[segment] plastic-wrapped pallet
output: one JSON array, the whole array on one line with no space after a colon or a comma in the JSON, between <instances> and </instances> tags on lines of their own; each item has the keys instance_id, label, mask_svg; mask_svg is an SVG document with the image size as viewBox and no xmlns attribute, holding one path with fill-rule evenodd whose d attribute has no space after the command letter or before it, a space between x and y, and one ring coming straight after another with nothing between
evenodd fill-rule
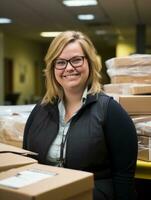
<instances>
[{"instance_id":1,"label":"plastic-wrapped pallet","mask_svg":"<svg viewBox=\"0 0 151 200\"><path fill-rule=\"evenodd\" d=\"M112 58L108 60L105 62L107 69L107 73L109 76L111 80L111 83L138 83L151 84L151 55L141 55L137 54L139 55L134 55L123 57L118 57Z\"/></svg>"},{"instance_id":2,"label":"plastic-wrapped pallet","mask_svg":"<svg viewBox=\"0 0 151 200\"><path fill-rule=\"evenodd\" d=\"M134 55L119 57L112 58L107 60L106 63L106 65L108 69L113 68L121 68L125 67L128 68L140 66L151 66L151 55L149 54L134 54Z\"/></svg>"},{"instance_id":3,"label":"plastic-wrapped pallet","mask_svg":"<svg viewBox=\"0 0 151 200\"><path fill-rule=\"evenodd\" d=\"M138 159L146 161L151 161L151 116L145 116L143 117L144 116L140 117L133 118L134 123L137 131L138 137Z\"/></svg>"},{"instance_id":4,"label":"plastic-wrapped pallet","mask_svg":"<svg viewBox=\"0 0 151 200\"><path fill-rule=\"evenodd\" d=\"M30 113L34 106L35 105L23 105L19 106L0 106L0 142L3 143L13 145L18 147L22 147L23 135L25 124Z\"/></svg>"}]
</instances>

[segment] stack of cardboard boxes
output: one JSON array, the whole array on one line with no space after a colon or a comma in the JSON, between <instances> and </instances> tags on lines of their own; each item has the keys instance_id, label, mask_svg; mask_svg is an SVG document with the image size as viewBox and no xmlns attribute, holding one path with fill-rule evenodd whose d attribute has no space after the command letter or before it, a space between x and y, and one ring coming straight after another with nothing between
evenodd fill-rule
<instances>
[{"instance_id":1,"label":"stack of cardboard boxes","mask_svg":"<svg viewBox=\"0 0 151 200\"><path fill-rule=\"evenodd\" d=\"M38 164L38 161L35 159L37 155L37 153L28 151L22 149L23 135L25 124L30 113L34 106L35 105L27 105L23 106L0 106L0 200L47 200L51 199L56 200L92 200L93 182L93 174L86 172L74 170L61 168Z\"/></svg>"},{"instance_id":2,"label":"stack of cardboard boxes","mask_svg":"<svg viewBox=\"0 0 151 200\"><path fill-rule=\"evenodd\" d=\"M0 200L50 200L48 199L57 200L92 200L93 184L93 174L91 173L80 171L62 168L39 164L36 159L37 153L28 151L22 149L23 135L25 124L30 113L34 106L35 105L26 105L22 106L0 106Z\"/></svg>"},{"instance_id":3,"label":"stack of cardboard boxes","mask_svg":"<svg viewBox=\"0 0 151 200\"><path fill-rule=\"evenodd\" d=\"M134 55L123 57L118 57L112 58L106 61L107 72L111 79L111 83L128 83L147 84L151 84L151 55L147 55L143 54L144 55L137 54L135 55Z\"/></svg>"},{"instance_id":4,"label":"stack of cardboard boxes","mask_svg":"<svg viewBox=\"0 0 151 200\"><path fill-rule=\"evenodd\" d=\"M75 170L67 169L45 165L38 164L37 160L31 158L26 156L37 154L29 151L28 151L12 146L0 143L0 199L3 200L50 200L48 199L57 200L92 200L93 180L93 174L91 173L80 171Z\"/></svg>"},{"instance_id":5,"label":"stack of cardboard boxes","mask_svg":"<svg viewBox=\"0 0 151 200\"><path fill-rule=\"evenodd\" d=\"M103 86L104 92L111 96L120 103L125 110L126 110L133 120L138 134L138 159L146 161L151 161L151 55L131 55L133 56L119 57L113 58L106 61L107 71L108 75L110 76L111 82L110 84L106 84ZM146 129L147 126L147 131Z\"/></svg>"}]
</instances>

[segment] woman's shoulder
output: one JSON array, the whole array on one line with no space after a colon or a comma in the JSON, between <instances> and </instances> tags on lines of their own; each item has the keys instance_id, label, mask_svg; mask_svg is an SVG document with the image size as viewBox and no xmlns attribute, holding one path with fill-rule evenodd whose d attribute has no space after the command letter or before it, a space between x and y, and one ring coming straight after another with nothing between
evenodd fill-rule
<instances>
[{"instance_id":1,"label":"woman's shoulder","mask_svg":"<svg viewBox=\"0 0 151 200\"><path fill-rule=\"evenodd\" d=\"M112 96L108 94L103 91L99 91L101 92L95 93L96 96L101 97L110 98L114 98Z\"/></svg>"},{"instance_id":2,"label":"woman's shoulder","mask_svg":"<svg viewBox=\"0 0 151 200\"><path fill-rule=\"evenodd\" d=\"M107 94L102 91L98 93L97 94L98 99L100 102L109 103L109 101L113 99L113 97Z\"/></svg>"},{"instance_id":3,"label":"woman's shoulder","mask_svg":"<svg viewBox=\"0 0 151 200\"><path fill-rule=\"evenodd\" d=\"M120 112L121 114L121 112L126 114L127 115L129 114L126 111L114 97L110 95L103 92L101 92L98 94L99 98L99 102L102 106L104 110L105 108L106 113L110 113L110 114L112 113L113 115L116 114L118 115Z\"/></svg>"}]
</instances>

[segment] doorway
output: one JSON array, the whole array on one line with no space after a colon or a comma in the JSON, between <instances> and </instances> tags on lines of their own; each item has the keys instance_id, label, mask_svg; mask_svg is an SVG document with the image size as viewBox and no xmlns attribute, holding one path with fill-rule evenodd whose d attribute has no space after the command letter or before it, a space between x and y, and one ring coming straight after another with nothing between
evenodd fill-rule
<instances>
[{"instance_id":1,"label":"doorway","mask_svg":"<svg viewBox=\"0 0 151 200\"><path fill-rule=\"evenodd\" d=\"M13 72L14 74L14 69L13 60L10 58L4 58L4 102L5 100L4 104L7 105L16 105L20 94L18 93L14 93L13 83L14 79Z\"/></svg>"}]
</instances>

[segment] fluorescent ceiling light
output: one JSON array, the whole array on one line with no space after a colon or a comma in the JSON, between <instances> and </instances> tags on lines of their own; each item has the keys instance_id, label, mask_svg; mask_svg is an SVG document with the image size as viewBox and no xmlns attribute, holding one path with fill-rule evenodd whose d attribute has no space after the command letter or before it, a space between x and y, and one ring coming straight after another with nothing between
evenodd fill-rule
<instances>
[{"instance_id":1,"label":"fluorescent ceiling light","mask_svg":"<svg viewBox=\"0 0 151 200\"><path fill-rule=\"evenodd\" d=\"M12 22L12 20L8 18L0 18L0 24L8 24Z\"/></svg>"},{"instance_id":2,"label":"fluorescent ceiling light","mask_svg":"<svg viewBox=\"0 0 151 200\"><path fill-rule=\"evenodd\" d=\"M62 32L41 32L40 36L41 35L43 37L55 37L61 33Z\"/></svg>"},{"instance_id":3,"label":"fluorescent ceiling light","mask_svg":"<svg viewBox=\"0 0 151 200\"><path fill-rule=\"evenodd\" d=\"M81 20L92 20L96 17L94 15L90 14L80 14L79 16L78 14L78 19Z\"/></svg>"},{"instance_id":4,"label":"fluorescent ceiling light","mask_svg":"<svg viewBox=\"0 0 151 200\"><path fill-rule=\"evenodd\" d=\"M63 3L64 5L69 6L90 6L97 5L97 0L64 0Z\"/></svg>"},{"instance_id":5,"label":"fluorescent ceiling light","mask_svg":"<svg viewBox=\"0 0 151 200\"><path fill-rule=\"evenodd\" d=\"M96 35L106 35L107 33L107 31L105 30L97 30L95 31Z\"/></svg>"}]
</instances>

